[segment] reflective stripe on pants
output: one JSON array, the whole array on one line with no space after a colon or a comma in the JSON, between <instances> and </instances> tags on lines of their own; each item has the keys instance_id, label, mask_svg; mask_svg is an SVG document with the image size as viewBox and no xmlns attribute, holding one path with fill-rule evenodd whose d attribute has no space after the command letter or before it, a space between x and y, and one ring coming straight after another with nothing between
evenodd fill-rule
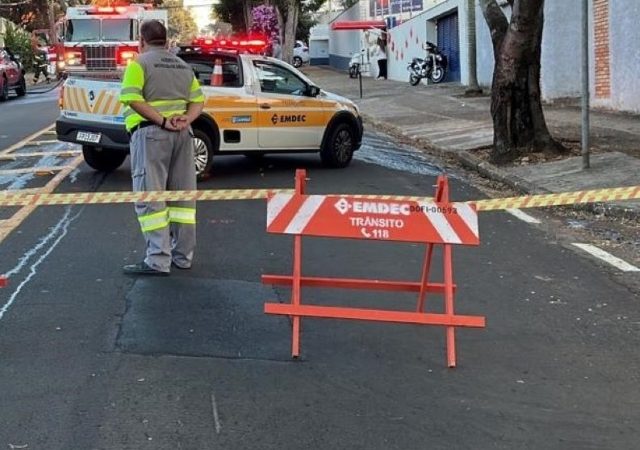
<instances>
[{"instance_id":1,"label":"reflective stripe on pants","mask_svg":"<svg viewBox=\"0 0 640 450\"><path fill-rule=\"evenodd\" d=\"M154 125L136 130L131 137L131 165L134 191L196 190L196 179L193 144L189 130L178 132L166 131ZM146 202L135 204L135 208L146 243L146 253L145 262L153 269L169 272L172 260L178 267L191 267L196 241L195 222L195 202Z\"/></svg>"}]
</instances>

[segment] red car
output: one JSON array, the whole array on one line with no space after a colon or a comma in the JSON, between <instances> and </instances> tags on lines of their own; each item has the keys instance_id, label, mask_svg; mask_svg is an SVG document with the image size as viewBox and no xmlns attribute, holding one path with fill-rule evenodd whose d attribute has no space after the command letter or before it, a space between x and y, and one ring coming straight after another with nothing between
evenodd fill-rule
<instances>
[{"instance_id":1,"label":"red car","mask_svg":"<svg viewBox=\"0 0 640 450\"><path fill-rule=\"evenodd\" d=\"M14 90L18 96L24 96L26 93L26 83L24 71L18 59L6 49L0 48L0 101L5 101L8 99L10 90Z\"/></svg>"}]
</instances>

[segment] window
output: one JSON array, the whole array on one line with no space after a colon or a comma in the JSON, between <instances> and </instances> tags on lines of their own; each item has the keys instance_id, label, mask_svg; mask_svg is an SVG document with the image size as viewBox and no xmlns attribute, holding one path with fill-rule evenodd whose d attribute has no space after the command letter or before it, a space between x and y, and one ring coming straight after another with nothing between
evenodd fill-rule
<instances>
[{"instance_id":1,"label":"window","mask_svg":"<svg viewBox=\"0 0 640 450\"><path fill-rule=\"evenodd\" d=\"M286 68L272 63L260 61L255 61L254 65L256 69L262 92L269 93L304 96L307 89L307 84Z\"/></svg>"},{"instance_id":2,"label":"window","mask_svg":"<svg viewBox=\"0 0 640 450\"><path fill-rule=\"evenodd\" d=\"M216 59L222 60L222 87L242 87L243 83L241 69L238 59L234 56L230 55L213 56L209 55L192 55L194 56L179 55L184 61L190 64L194 71L194 73L200 84L204 86L210 86Z\"/></svg>"},{"instance_id":3,"label":"window","mask_svg":"<svg viewBox=\"0 0 640 450\"><path fill-rule=\"evenodd\" d=\"M137 38L134 26L135 21L130 19L109 19L107 20L102 20L102 39L105 41L135 41Z\"/></svg>"},{"instance_id":4,"label":"window","mask_svg":"<svg viewBox=\"0 0 640 450\"><path fill-rule=\"evenodd\" d=\"M97 19L72 19L67 22L65 37L65 41L70 42L83 42L98 41L100 37L100 21Z\"/></svg>"}]
</instances>

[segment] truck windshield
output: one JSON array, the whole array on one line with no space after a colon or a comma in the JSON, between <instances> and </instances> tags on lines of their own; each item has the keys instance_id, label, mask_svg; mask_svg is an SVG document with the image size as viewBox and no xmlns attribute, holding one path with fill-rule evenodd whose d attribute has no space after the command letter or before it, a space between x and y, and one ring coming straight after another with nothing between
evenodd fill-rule
<instances>
[{"instance_id":1,"label":"truck windshield","mask_svg":"<svg viewBox=\"0 0 640 450\"><path fill-rule=\"evenodd\" d=\"M111 19L102 21L102 39L105 41L133 41L137 40L134 30L134 20L128 19Z\"/></svg>"},{"instance_id":2,"label":"truck windshield","mask_svg":"<svg viewBox=\"0 0 640 450\"><path fill-rule=\"evenodd\" d=\"M65 41L70 42L77 42L98 41L100 37L100 21L97 19L71 19L67 21L66 28Z\"/></svg>"}]
</instances>

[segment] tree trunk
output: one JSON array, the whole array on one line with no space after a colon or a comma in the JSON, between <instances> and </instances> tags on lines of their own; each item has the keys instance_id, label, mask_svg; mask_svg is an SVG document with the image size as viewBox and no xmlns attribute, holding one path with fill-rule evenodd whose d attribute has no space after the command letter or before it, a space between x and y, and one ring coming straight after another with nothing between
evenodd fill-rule
<instances>
[{"instance_id":1,"label":"tree trunk","mask_svg":"<svg viewBox=\"0 0 640 450\"><path fill-rule=\"evenodd\" d=\"M542 108L540 82L540 62L543 25L544 0L513 0L512 5L511 23L509 23L495 0L481 0L481 5L486 20L491 31L495 62L492 91L491 111L494 124L494 147L490 159L495 163L502 163L512 161L521 154L537 151L544 151L556 153L567 150L552 138L547 127Z\"/></svg>"},{"instance_id":2,"label":"tree trunk","mask_svg":"<svg viewBox=\"0 0 640 450\"><path fill-rule=\"evenodd\" d=\"M285 26L283 49L283 60L287 62L291 63L293 59L293 51L298 22L298 0L287 0L287 12Z\"/></svg>"},{"instance_id":3,"label":"tree trunk","mask_svg":"<svg viewBox=\"0 0 640 450\"><path fill-rule=\"evenodd\" d=\"M250 0L243 0L243 13L245 25L245 32L247 33L251 30L252 26L252 16L251 12L252 8L252 1Z\"/></svg>"}]
</instances>

